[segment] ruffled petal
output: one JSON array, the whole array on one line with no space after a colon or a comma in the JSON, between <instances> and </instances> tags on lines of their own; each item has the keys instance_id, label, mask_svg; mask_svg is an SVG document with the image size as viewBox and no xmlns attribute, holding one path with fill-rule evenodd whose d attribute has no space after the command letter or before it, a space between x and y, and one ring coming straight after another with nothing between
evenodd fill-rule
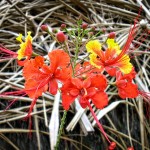
<instances>
[{"instance_id":1,"label":"ruffled petal","mask_svg":"<svg viewBox=\"0 0 150 150\"><path fill-rule=\"evenodd\" d=\"M134 69L135 68L132 68L131 72L127 74L124 74L122 77L122 79L126 79L126 80L131 82L134 77L135 79L136 73Z\"/></svg>"},{"instance_id":2,"label":"ruffled petal","mask_svg":"<svg viewBox=\"0 0 150 150\"><path fill-rule=\"evenodd\" d=\"M88 88L91 84L91 78L90 77L84 80L83 81L83 86L84 88Z\"/></svg>"},{"instance_id":3,"label":"ruffled petal","mask_svg":"<svg viewBox=\"0 0 150 150\"><path fill-rule=\"evenodd\" d=\"M138 95L139 94L138 87L137 85L132 83L133 82L127 82L126 85L122 84L119 83L121 82L117 82L118 92L119 96L124 99L125 98L136 98Z\"/></svg>"},{"instance_id":4,"label":"ruffled petal","mask_svg":"<svg viewBox=\"0 0 150 150\"><path fill-rule=\"evenodd\" d=\"M78 96L79 94L79 90L77 89L71 89L69 93L73 96Z\"/></svg>"},{"instance_id":5,"label":"ruffled petal","mask_svg":"<svg viewBox=\"0 0 150 150\"><path fill-rule=\"evenodd\" d=\"M25 57L29 57L30 58L32 54L32 41L31 32L28 32L28 34L25 40L25 42L22 41L22 34L18 34L20 35L16 38L20 43L21 41L20 48L17 53L18 54L17 58L19 59L17 60L20 60Z\"/></svg>"},{"instance_id":6,"label":"ruffled petal","mask_svg":"<svg viewBox=\"0 0 150 150\"><path fill-rule=\"evenodd\" d=\"M72 78L71 80L72 84L78 88L79 89L83 88L83 82L78 78Z\"/></svg>"},{"instance_id":7,"label":"ruffled petal","mask_svg":"<svg viewBox=\"0 0 150 150\"><path fill-rule=\"evenodd\" d=\"M105 67L105 69L110 76L116 76L117 70L117 68L115 68Z\"/></svg>"},{"instance_id":8,"label":"ruffled petal","mask_svg":"<svg viewBox=\"0 0 150 150\"><path fill-rule=\"evenodd\" d=\"M116 50L114 51L118 54L121 52L120 47L117 42L116 43L114 39L107 39L106 44L107 42L107 46L110 52L111 51Z\"/></svg>"},{"instance_id":9,"label":"ruffled petal","mask_svg":"<svg viewBox=\"0 0 150 150\"><path fill-rule=\"evenodd\" d=\"M24 66L24 64L30 59L28 58L24 60L17 60L18 65L20 66Z\"/></svg>"},{"instance_id":10,"label":"ruffled petal","mask_svg":"<svg viewBox=\"0 0 150 150\"><path fill-rule=\"evenodd\" d=\"M54 71L58 68L56 67L61 67L59 68L63 67L67 67L67 66L70 62L70 58L68 54L62 50L58 49L56 50L54 50L48 54L48 55L50 59L50 67L52 71L52 72L56 72Z\"/></svg>"},{"instance_id":11,"label":"ruffled petal","mask_svg":"<svg viewBox=\"0 0 150 150\"><path fill-rule=\"evenodd\" d=\"M40 80L44 78L44 76L39 69L42 65L43 67L44 62L44 58L42 56L38 56L34 59L29 60L24 63L23 74L23 75L27 81L29 78L33 78L39 80ZM42 76L42 77L39 76L43 75Z\"/></svg>"},{"instance_id":12,"label":"ruffled petal","mask_svg":"<svg viewBox=\"0 0 150 150\"><path fill-rule=\"evenodd\" d=\"M71 89L75 87L72 83L71 80L72 79L70 79L66 80L66 81L61 88L62 93L63 92L67 92L71 90Z\"/></svg>"},{"instance_id":13,"label":"ruffled petal","mask_svg":"<svg viewBox=\"0 0 150 150\"><path fill-rule=\"evenodd\" d=\"M95 87L91 87L87 89L87 93L88 97L91 97L96 94L97 91Z\"/></svg>"},{"instance_id":14,"label":"ruffled petal","mask_svg":"<svg viewBox=\"0 0 150 150\"><path fill-rule=\"evenodd\" d=\"M68 93L67 92L63 92L62 95L62 105L65 110L69 110L70 105L72 104L76 97L72 96Z\"/></svg>"},{"instance_id":15,"label":"ruffled petal","mask_svg":"<svg viewBox=\"0 0 150 150\"><path fill-rule=\"evenodd\" d=\"M32 98L39 98L37 97L42 96L42 93L47 91L48 86L47 85L48 81L46 80L44 80L38 81L34 79L30 79L26 81L25 84L25 90L29 97Z\"/></svg>"},{"instance_id":16,"label":"ruffled petal","mask_svg":"<svg viewBox=\"0 0 150 150\"><path fill-rule=\"evenodd\" d=\"M93 41L90 41L86 44L86 48L88 52L93 53L91 54L99 55L99 53L101 50L101 45L99 41L97 40L91 40Z\"/></svg>"},{"instance_id":17,"label":"ruffled petal","mask_svg":"<svg viewBox=\"0 0 150 150\"><path fill-rule=\"evenodd\" d=\"M82 108L86 108L87 106L87 101L89 100L84 97L80 97L79 100L79 102Z\"/></svg>"},{"instance_id":18,"label":"ruffled petal","mask_svg":"<svg viewBox=\"0 0 150 150\"><path fill-rule=\"evenodd\" d=\"M70 67L63 67L61 68L57 68L54 74L55 78L56 78L62 82L64 82L68 79L71 78L72 73L72 69L71 71Z\"/></svg>"},{"instance_id":19,"label":"ruffled petal","mask_svg":"<svg viewBox=\"0 0 150 150\"><path fill-rule=\"evenodd\" d=\"M103 62L99 59L97 59L97 55L95 54L90 54L89 56L90 60L90 64L97 68L102 70L103 66Z\"/></svg>"},{"instance_id":20,"label":"ruffled petal","mask_svg":"<svg viewBox=\"0 0 150 150\"><path fill-rule=\"evenodd\" d=\"M49 93L53 94L51 95L56 95L58 88L58 84L56 80L57 79L50 79L49 82Z\"/></svg>"},{"instance_id":21,"label":"ruffled petal","mask_svg":"<svg viewBox=\"0 0 150 150\"><path fill-rule=\"evenodd\" d=\"M104 92L98 92L92 97L91 98L93 103L96 107L96 108L100 109L104 109L103 108L108 105L108 97L106 93Z\"/></svg>"},{"instance_id":22,"label":"ruffled petal","mask_svg":"<svg viewBox=\"0 0 150 150\"><path fill-rule=\"evenodd\" d=\"M123 57L119 60L118 61L115 65L114 63L114 66L118 67L122 73L127 74L129 74L132 70L133 66L130 62L130 60L129 56L125 54L126 55L122 56Z\"/></svg>"},{"instance_id":23,"label":"ruffled petal","mask_svg":"<svg viewBox=\"0 0 150 150\"><path fill-rule=\"evenodd\" d=\"M93 76L91 80L91 87L95 87L99 89L98 90L102 91L105 90L106 86L107 88L107 83L106 79L103 75L99 74L98 74L94 76Z\"/></svg>"}]
</instances>

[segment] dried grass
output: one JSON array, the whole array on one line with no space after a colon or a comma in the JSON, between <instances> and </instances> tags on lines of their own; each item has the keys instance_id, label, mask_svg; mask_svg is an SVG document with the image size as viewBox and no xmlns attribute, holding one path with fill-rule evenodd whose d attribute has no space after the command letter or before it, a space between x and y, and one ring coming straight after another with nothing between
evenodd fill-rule
<instances>
[{"instance_id":1,"label":"dried grass","mask_svg":"<svg viewBox=\"0 0 150 150\"><path fill-rule=\"evenodd\" d=\"M150 15L149 11L150 7L148 0L143 2L139 0L131 0L127 1L123 0L102 0L98 1L94 0L64 0L52 0L49 2L42 0L34 0L30 1L26 0L0 0L0 43L9 49L16 51L19 49L18 44L15 39L18 34L21 33L25 34L29 31L32 31L32 35L34 40L33 45L36 52L42 55L47 55L45 54L58 46L56 44L52 39L40 30L40 26L43 24L47 24L53 28L58 29L63 22L70 27L75 24L79 17L89 24L90 27L95 26L97 31L105 28L106 34L99 37L103 42L110 31L115 31L117 35L117 41L122 45L125 43L131 23L133 23L133 19L137 16L140 5L142 5L143 11L140 17L145 23L141 22L140 29L137 33L134 43L139 45L133 53L137 56L133 61L136 67L137 74L136 81L142 91L150 92L150 74L149 70L150 66L150 40L149 36L141 43L138 39L145 31L144 27L150 31L150 26L149 21ZM28 122L20 122L26 115L32 99L26 97L10 96L0 96L0 128L0 149L37 149L41 150L53 148L54 143L55 145L59 121L59 114L61 117L62 108L60 102L60 107L57 102L61 101L59 94L54 97L48 93L46 93L38 100L35 108L32 114L33 118L33 124L31 132L33 132L33 137L28 138ZM111 140L116 141L118 148L124 150L129 146L134 146L136 150L150 150L150 114L145 113L150 113L148 104L141 97L123 102L116 97L117 93L114 89L108 88L109 97L111 105L107 107L104 111L97 110L93 107L100 120L100 117ZM97 150L106 148L106 142L94 126L95 124L88 110L83 110L76 100L75 109L71 109L66 124L67 129L62 136L61 149L90 149ZM16 60L7 58L8 59L0 60L0 93L8 91L12 91L23 88L24 80L21 75L22 75L21 68L16 65ZM8 110L4 111L5 109L14 98L18 101ZM150 98L146 100L150 103ZM54 124L54 120L58 125ZM52 144L48 144L50 140ZM113 101L118 101L117 104ZM24 142L29 142L28 145ZM23 140L27 138L30 140ZM19 138L16 140L13 138ZM72 131L70 135L70 130Z\"/></svg>"}]
</instances>

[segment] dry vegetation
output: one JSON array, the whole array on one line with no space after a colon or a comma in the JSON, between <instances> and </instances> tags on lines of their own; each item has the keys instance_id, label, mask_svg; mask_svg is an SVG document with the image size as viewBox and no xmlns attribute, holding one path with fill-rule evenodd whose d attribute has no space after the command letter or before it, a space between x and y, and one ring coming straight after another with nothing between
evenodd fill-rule
<instances>
[{"instance_id":1,"label":"dry vegetation","mask_svg":"<svg viewBox=\"0 0 150 150\"><path fill-rule=\"evenodd\" d=\"M34 50L41 55L45 55L50 51L58 46L53 40L52 38L40 30L40 26L43 24L47 24L53 28L58 29L63 22L69 27L76 24L76 22L80 17L85 22L89 24L89 27L95 26L97 31L105 28L106 32L98 38L103 41L105 40L108 33L112 31L116 32L117 36L117 40L121 46L125 43L130 27L138 13L141 4L143 8L140 18L140 20L144 20L140 24L140 29L137 33L136 38L133 43L136 48L131 54L135 56L132 60L137 72L136 83L138 83L140 89L148 93L150 89L150 50L150 38L145 31L150 30L150 12L148 11L150 8L149 0L143 0L143 4L138 0L69 0L52 0L48 1L44 0L0 0L0 44L14 51L18 51L19 45L15 39L19 33L25 34L29 31L32 31ZM0 150L13 149L27 150L28 149L37 150L35 149L46 150L54 145L57 135L57 126L59 125L63 110L60 101L60 95L58 94L54 97L48 93L46 93L38 100L35 108L32 114L32 136L29 138L29 132L28 121L24 121L24 118L27 114L28 109L31 103L32 99L27 97L13 96L0 96ZM117 91L110 87L106 90L109 94L110 104L105 111L101 111L94 109L101 122L104 126L104 128L110 139L117 143L117 150L124 150L131 146L134 146L135 150L150 150L150 95L146 98L140 96L136 99L126 99L126 101L121 100L117 95ZM92 117L88 110L83 110L76 101L76 108L72 107L68 113L64 131L61 138L60 149L77 150L105 150L107 146L107 143L99 131L96 127ZM6 58L4 59L0 59L0 93L22 89L24 84L24 80L22 76L21 67L17 66L16 60L11 58ZM7 110L5 110L12 100L16 100L14 104ZM138 39L142 36L147 38L141 41ZM81 57L85 55L86 54L82 54Z\"/></svg>"}]
</instances>

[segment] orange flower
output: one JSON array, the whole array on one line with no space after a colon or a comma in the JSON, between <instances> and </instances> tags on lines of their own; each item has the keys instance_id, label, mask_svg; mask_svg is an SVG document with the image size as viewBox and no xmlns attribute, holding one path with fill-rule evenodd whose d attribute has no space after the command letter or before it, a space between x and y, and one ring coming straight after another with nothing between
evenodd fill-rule
<instances>
[{"instance_id":1,"label":"orange flower","mask_svg":"<svg viewBox=\"0 0 150 150\"><path fill-rule=\"evenodd\" d=\"M1 46L0 49L1 53L4 55L3 58L16 58L18 59L18 63L20 66L24 66L25 62L30 59L33 51L32 48L32 40L31 33L29 30L27 37L25 38L25 42L22 41L22 34L18 34L20 35L15 39L21 43L20 45L20 49L16 52L14 52L8 49L1 45L0 46ZM26 58L25 60L21 60L21 59L25 58Z\"/></svg>"},{"instance_id":2,"label":"orange flower","mask_svg":"<svg viewBox=\"0 0 150 150\"><path fill-rule=\"evenodd\" d=\"M47 91L48 89L50 93L54 95L56 94L58 89L58 85L57 81L60 80L58 81L64 82L69 76L70 71L67 67L70 61L69 55L62 50L58 50L60 49L56 50L55 50L48 54L49 56L50 62L50 66L48 66L45 64L44 63L44 59L42 56L38 56L34 59L28 60L25 64L23 70L23 75L25 78L25 89L30 98L37 98L42 95L42 93ZM61 56L61 60L60 58Z\"/></svg>"},{"instance_id":3,"label":"orange flower","mask_svg":"<svg viewBox=\"0 0 150 150\"><path fill-rule=\"evenodd\" d=\"M70 105L75 99L75 98L79 98L79 101L82 107L84 108L88 106L88 104L87 102L91 99L93 103L96 107L101 109L105 107L108 103L108 99L107 95L104 91L106 87L107 86L105 77L104 76L99 74L100 75L96 75L86 78L87 79L73 78L69 79L68 81L64 83L63 87L61 88L62 94L62 103L65 110L68 110Z\"/></svg>"},{"instance_id":4,"label":"orange flower","mask_svg":"<svg viewBox=\"0 0 150 150\"><path fill-rule=\"evenodd\" d=\"M30 117L31 111L32 113L33 108L36 103L38 97L42 95L43 92L50 91L48 92L54 95L57 93L58 87L58 81L65 82L65 80L69 78L70 76L70 69L68 68L67 67L70 62L70 58L68 54L62 50L56 49L58 50L54 50L48 54L50 61L50 66L48 66L44 63L44 59L42 56L38 56L34 58L36 59L31 59L26 62L23 69L23 75L25 79L25 89L23 90L29 97L33 99L32 104L31 102L30 108L28 113L27 118Z\"/></svg>"},{"instance_id":5,"label":"orange flower","mask_svg":"<svg viewBox=\"0 0 150 150\"><path fill-rule=\"evenodd\" d=\"M135 72L133 68L132 71L128 74L124 75L123 76L121 72L117 72L116 79L116 84L118 89L118 93L120 97L124 99L125 98L136 98L139 94L138 86L132 82L132 80L135 76L136 73Z\"/></svg>"},{"instance_id":6,"label":"orange flower","mask_svg":"<svg viewBox=\"0 0 150 150\"><path fill-rule=\"evenodd\" d=\"M130 59L128 55L127 56L127 52L129 49L135 35L136 29L137 31L136 25L136 21L131 29L129 33L129 35L125 45L124 46L122 50L120 50L120 48L117 42L113 39L108 38L106 42L108 47L106 50L107 51L102 51L102 47L101 42L100 44L98 40L94 40L90 41L86 44L86 48L87 50L90 54L90 63L97 68L105 69L107 72L107 70L111 71L110 70L115 68L115 69L119 69L123 74L127 74L130 73L133 67L131 63L130 64ZM112 70L114 71L116 70Z\"/></svg>"},{"instance_id":7,"label":"orange flower","mask_svg":"<svg viewBox=\"0 0 150 150\"><path fill-rule=\"evenodd\" d=\"M97 68L102 69L106 68L106 71L113 68L118 68L125 74L129 73L132 69L132 63L131 65L129 56L124 53L123 55L121 51L119 45L113 40L115 39L108 39L107 42L108 47L105 52L101 50L101 45L98 40L94 40L87 43L86 45L87 51L91 53L89 57L90 57L90 63Z\"/></svg>"}]
</instances>

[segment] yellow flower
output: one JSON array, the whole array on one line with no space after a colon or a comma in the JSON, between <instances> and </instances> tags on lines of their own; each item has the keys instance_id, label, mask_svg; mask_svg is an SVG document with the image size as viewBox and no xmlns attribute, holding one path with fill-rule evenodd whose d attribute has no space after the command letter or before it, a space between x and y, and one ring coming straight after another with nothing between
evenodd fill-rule
<instances>
[{"instance_id":1,"label":"yellow flower","mask_svg":"<svg viewBox=\"0 0 150 150\"><path fill-rule=\"evenodd\" d=\"M20 46L20 48L17 53L18 54L18 58L17 56L18 60L20 60L25 57L26 57L30 58L32 54L32 40L31 33L29 30L27 37L25 38L25 42L22 41L22 34L18 34L20 35L15 39L21 43Z\"/></svg>"},{"instance_id":2,"label":"yellow flower","mask_svg":"<svg viewBox=\"0 0 150 150\"><path fill-rule=\"evenodd\" d=\"M105 42L107 43L107 47L106 51L101 50L102 48L101 44L98 40L94 40L90 41L86 44L86 48L87 50L90 54L89 59L90 57L90 63L97 68L101 69L104 68L107 70L107 69L118 68L122 73L126 74L130 73L133 67L131 63L130 64L130 60L129 56L120 50L120 46L113 40L115 39L109 39Z\"/></svg>"}]
</instances>

